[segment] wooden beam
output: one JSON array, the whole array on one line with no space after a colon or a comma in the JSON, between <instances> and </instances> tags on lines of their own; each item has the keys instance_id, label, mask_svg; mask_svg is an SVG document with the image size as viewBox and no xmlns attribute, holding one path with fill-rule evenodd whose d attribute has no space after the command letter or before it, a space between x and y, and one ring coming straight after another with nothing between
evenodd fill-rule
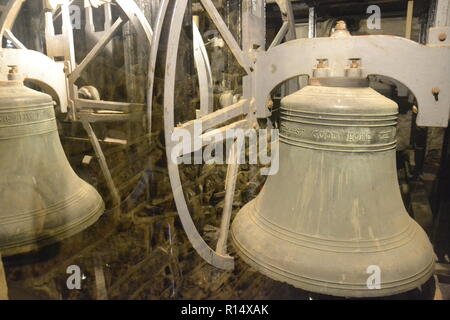
<instances>
[{"instance_id":1,"label":"wooden beam","mask_svg":"<svg viewBox=\"0 0 450 320\"><path fill-rule=\"evenodd\" d=\"M406 22L405 33L405 38L410 39L411 39L412 27L413 16L414 6L414 1L412 0L413 1L408 1L407 12Z\"/></svg>"}]
</instances>

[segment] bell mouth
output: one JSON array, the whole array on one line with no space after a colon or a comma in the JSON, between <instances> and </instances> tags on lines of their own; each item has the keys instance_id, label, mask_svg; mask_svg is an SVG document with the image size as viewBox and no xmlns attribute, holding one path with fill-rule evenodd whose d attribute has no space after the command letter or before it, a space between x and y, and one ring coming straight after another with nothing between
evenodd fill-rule
<instances>
[{"instance_id":1,"label":"bell mouth","mask_svg":"<svg viewBox=\"0 0 450 320\"><path fill-rule=\"evenodd\" d=\"M368 78L361 78L341 77L320 77L316 78L309 78L309 85L314 86L337 87L352 87L359 88L357 87L365 88L369 87L369 82Z\"/></svg>"},{"instance_id":2,"label":"bell mouth","mask_svg":"<svg viewBox=\"0 0 450 320\"><path fill-rule=\"evenodd\" d=\"M363 247L357 248L360 242L341 241L341 247L336 247L333 241L326 241L326 246L318 245L317 239L312 242L313 237L306 239L289 237L287 233L274 232L268 225L256 223L260 218L257 213L258 197L241 209L233 221L230 236L235 249L240 258L257 271L277 281L283 282L303 290L331 296L353 298L368 298L385 297L403 293L416 289L428 281L434 272L434 256L430 247L426 242L426 235L415 222L411 222L412 233L403 239L399 238L401 243L386 245L390 247L387 251L375 245L367 250ZM380 286L374 290L368 286L369 275L367 271L369 266L376 266L382 271ZM394 258L399 256L406 258L401 262ZM410 252L421 252L416 255Z\"/></svg>"}]
</instances>

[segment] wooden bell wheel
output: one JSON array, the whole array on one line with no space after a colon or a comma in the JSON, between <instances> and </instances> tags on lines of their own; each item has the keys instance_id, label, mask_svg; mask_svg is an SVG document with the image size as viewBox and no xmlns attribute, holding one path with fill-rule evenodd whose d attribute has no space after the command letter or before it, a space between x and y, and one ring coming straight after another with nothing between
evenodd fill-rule
<instances>
[{"instance_id":1,"label":"wooden bell wheel","mask_svg":"<svg viewBox=\"0 0 450 320\"><path fill-rule=\"evenodd\" d=\"M191 217L183 190L178 164L171 160L176 144L171 137L181 130L187 130L193 137L195 124L202 124L202 132L198 138L201 143L190 151L194 152L208 145L210 136L218 133L225 137L224 133L230 129L249 129L258 127L257 114L252 90L254 65L253 55L257 54L258 47L264 50L266 46L263 28L257 29L265 22L263 1L251 1L245 2L252 8L246 8L246 12L243 16L243 43L241 47L211 0L200 0L201 4L217 29L237 62L246 74L243 78L243 92L240 100L233 104L215 111L211 108L201 108L200 116L196 119L175 125L175 92L177 68L177 59L182 26L189 0L177 0L172 2L164 18L168 20L169 30L167 36L167 51L165 59L164 104L164 117L166 150L170 180L178 213L185 231L194 248L202 258L215 267L225 270L232 270L234 266L234 258L227 254L226 248L233 202L238 171L237 156L237 146L235 140L230 150L229 158L231 160L228 166L225 184L225 199L218 241L216 248L212 248L207 244L198 231ZM284 40L295 39L295 26L293 18L291 2L284 1L277 1L283 15L283 25L268 50L274 48ZM202 105L208 105L205 97ZM209 92L206 83L204 92ZM196 32L194 27L194 42L196 37ZM200 90L202 93L202 86L200 82Z\"/></svg>"}]
</instances>

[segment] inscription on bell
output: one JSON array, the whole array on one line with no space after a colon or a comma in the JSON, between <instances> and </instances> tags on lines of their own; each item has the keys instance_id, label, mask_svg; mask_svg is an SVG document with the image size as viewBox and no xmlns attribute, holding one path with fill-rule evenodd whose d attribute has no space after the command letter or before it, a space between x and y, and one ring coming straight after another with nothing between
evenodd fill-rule
<instances>
[{"instance_id":1,"label":"inscription on bell","mask_svg":"<svg viewBox=\"0 0 450 320\"><path fill-rule=\"evenodd\" d=\"M314 130L312 131L312 135L316 140L339 141L340 141L343 133L335 130Z\"/></svg>"},{"instance_id":2,"label":"inscription on bell","mask_svg":"<svg viewBox=\"0 0 450 320\"><path fill-rule=\"evenodd\" d=\"M23 123L32 122L41 120L52 119L54 116L54 111L50 108L45 109L41 109L32 111L8 113L4 114L0 114L0 125L3 124L7 125Z\"/></svg>"},{"instance_id":3,"label":"inscription on bell","mask_svg":"<svg viewBox=\"0 0 450 320\"><path fill-rule=\"evenodd\" d=\"M313 142L329 142L343 144L357 144L366 145L379 142L387 143L395 140L396 132L395 128L387 130L386 128L359 128L361 129L353 128L323 129L317 129L317 127L296 125L281 123L281 133L294 138L298 138L302 140L307 140Z\"/></svg>"},{"instance_id":4,"label":"inscription on bell","mask_svg":"<svg viewBox=\"0 0 450 320\"><path fill-rule=\"evenodd\" d=\"M281 123L281 127L282 131L284 131L295 135L301 137L304 135L305 131L305 129L300 127L296 127L290 126L285 123Z\"/></svg>"},{"instance_id":5,"label":"inscription on bell","mask_svg":"<svg viewBox=\"0 0 450 320\"><path fill-rule=\"evenodd\" d=\"M357 142L364 141L368 142L372 141L372 135L368 133L362 132L348 132L347 135L347 141L350 142Z\"/></svg>"}]
</instances>

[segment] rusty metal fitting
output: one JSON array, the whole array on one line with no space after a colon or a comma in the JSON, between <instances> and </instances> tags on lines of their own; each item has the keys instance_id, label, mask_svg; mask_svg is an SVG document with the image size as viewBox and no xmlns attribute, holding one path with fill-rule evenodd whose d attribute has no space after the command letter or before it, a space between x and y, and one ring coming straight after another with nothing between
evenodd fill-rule
<instances>
[{"instance_id":1,"label":"rusty metal fitting","mask_svg":"<svg viewBox=\"0 0 450 320\"><path fill-rule=\"evenodd\" d=\"M17 74L19 73L19 69L17 65L8 65L9 69L9 74Z\"/></svg>"},{"instance_id":2,"label":"rusty metal fitting","mask_svg":"<svg viewBox=\"0 0 450 320\"><path fill-rule=\"evenodd\" d=\"M350 59L351 62L350 67L351 68L360 68L360 59L354 58L356 59Z\"/></svg>"},{"instance_id":3,"label":"rusty metal fitting","mask_svg":"<svg viewBox=\"0 0 450 320\"><path fill-rule=\"evenodd\" d=\"M316 68L320 69L321 68L327 68L327 61L329 60L325 59L317 59L318 62Z\"/></svg>"},{"instance_id":4,"label":"rusty metal fitting","mask_svg":"<svg viewBox=\"0 0 450 320\"><path fill-rule=\"evenodd\" d=\"M347 30L346 22L342 20L341 20L337 22L335 28L335 30Z\"/></svg>"},{"instance_id":5,"label":"rusty metal fitting","mask_svg":"<svg viewBox=\"0 0 450 320\"><path fill-rule=\"evenodd\" d=\"M439 95L440 91L440 89L438 88L433 88L432 90L432 94L435 95Z\"/></svg>"},{"instance_id":6,"label":"rusty metal fitting","mask_svg":"<svg viewBox=\"0 0 450 320\"><path fill-rule=\"evenodd\" d=\"M439 100L440 89L438 88L433 88L432 91L432 93L436 101L440 101Z\"/></svg>"},{"instance_id":7,"label":"rusty metal fitting","mask_svg":"<svg viewBox=\"0 0 450 320\"><path fill-rule=\"evenodd\" d=\"M439 40L443 42L444 41L447 39L447 34L446 33L443 33L439 34Z\"/></svg>"}]
</instances>

